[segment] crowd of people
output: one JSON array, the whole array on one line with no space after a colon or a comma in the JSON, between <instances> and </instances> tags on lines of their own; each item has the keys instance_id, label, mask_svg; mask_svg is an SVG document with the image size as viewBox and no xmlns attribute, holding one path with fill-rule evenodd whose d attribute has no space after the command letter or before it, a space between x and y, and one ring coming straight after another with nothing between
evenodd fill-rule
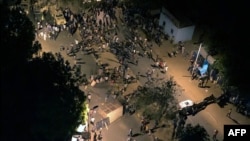
<instances>
[{"instance_id":1,"label":"crowd of people","mask_svg":"<svg viewBox=\"0 0 250 141\"><path fill-rule=\"evenodd\" d=\"M124 5L118 6L111 2L102 2L95 6L90 7L87 11L82 11L78 13L73 13L70 8L62 8L65 19L68 22L64 25L58 25L44 21L37 22L37 36L46 41L47 39L56 40L61 31L67 31L69 36L73 36L77 31L80 35L81 39L76 41L68 46L61 46L61 51L66 51L67 55L74 57L76 57L76 53L81 52L85 53L86 55L93 54L96 60L96 64L98 67L97 73L91 76L90 81L86 79L86 76L82 77L84 85L106 82L116 83L121 79L124 83L123 87L112 93L116 97L124 92L129 84L137 81L133 80L139 80L140 72L135 76L128 72L129 63L138 66L141 57L147 57L155 62L150 69L145 69L145 73L148 81L152 81L152 75L155 69L160 69L164 74L168 70L167 63L157 56L159 55L154 56L153 51L153 41L159 46L161 46L163 39L168 39L162 32L162 28L158 26L157 19L152 16L145 10L138 8L129 8ZM204 60L199 60L195 62L198 53L193 53L190 59L190 66L188 70L192 76L192 80L198 80L199 82L198 87L205 87L208 80L216 81L218 78L218 70L213 69L203 75L200 72L199 68L202 67ZM118 66L111 68L110 69L109 64L103 64L98 55L107 51L113 53L117 58L119 62ZM197 104L191 109L192 113L195 113L202 109L207 103L206 99L204 102ZM241 101L238 102L236 98L231 101L238 104L237 110L247 115L248 115L246 108L242 106ZM94 129L95 140L101 140L102 136L101 132L97 135ZM142 132L148 132L146 124L142 123ZM184 125L185 120L181 117L178 121L178 125ZM128 29L125 33L121 33L120 27L125 27ZM175 51L169 54L169 58L175 56L178 52ZM181 44L179 49L183 54L184 50L184 44ZM135 109L132 106L130 113L133 113ZM145 33L146 37L141 34L141 31ZM91 121L95 126L95 120Z\"/></svg>"},{"instance_id":2,"label":"crowd of people","mask_svg":"<svg viewBox=\"0 0 250 141\"><path fill-rule=\"evenodd\" d=\"M152 75L155 69L161 69L165 74L167 70L167 65L158 55L154 56L153 51L153 41L160 46L162 42L163 38L162 30L154 18L150 17L146 10L138 9L134 9L124 6L118 7L111 2L103 2L89 9L89 10L78 13L74 13L68 8L63 9L63 13L67 23L64 25L57 25L46 23L43 25L38 23L39 36L43 37L44 40L50 38L55 40L59 33L64 30L68 32L70 37L78 31L79 32L81 39L77 40L69 46L61 48L62 52L64 49L69 56L75 57L77 52L82 52L86 54L92 54L95 56L98 69L97 73L92 75L89 82L92 85L102 82L110 82L115 83L120 79L124 82L124 87L118 90L120 92L114 92L115 95L120 94L126 90L127 85L134 82L133 80L138 80L139 72L137 77L132 74L129 74L128 69L129 63L133 64L137 66L141 57L146 57L154 61L155 63L147 69L145 73L148 81L152 81ZM111 69L108 64L103 64L98 54L107 51L113 53L119 61L119 65ZM120 24L128 29L125 33L121 33ZM141 32L145 32L146 36L145 38ZM92 121L94 126L95 121ZM195 79L195 72L193 76ZM143 132L145 127L143 126Z\"/></svg>"},{"instance_id":3,"label":"crowd of people","mask_svg":"<svg viewBox=\"0 0 250 141\"><path fill-rule=\"evenodd\" d=\"M162 62L160 58L153 58L152 47L153 41L160 44L162 40L162 34L161 29L156 22L155 18L150 17L146 10L140 9L129 8L124 5L122 5L118 8L114 1L109 1L105 2L101 2L95 6L90 7L88 10L82 11L78 13L74 13L67 7L62 10L66 21L66 25L58 25L44 21L37 21L37 35L44 40L51 39L56 40L57 36L62 31L68 31L69 35L73 35L78 30L81 37L80 41L76 40L75 43L71 43L69 47L62 46L60 50L66 50L66 53L70 56L75 56L76 53L80 51L84 52L87 54L93 54L97 61L97 65L101 66L102 72L96 75L94 79L98 81L102 80L107 79L111 80L115 82L117 78L125 78L126 71L128 68L128 63L132 63L138 65L139 61L139 57L147 57L154 60L156 62L154 67L161 68L166 68L166 62ZM103 67L99 58L98 52L103 52L105 51L109 51L116 55L119 61L120 65L113 69L119 68L118 71L110 72L107 66ZM128 32L125 36L125 40L120 39L120 33L118 23L120 20L123 26L128 26ZM142 30L147 34L147 38L143 38L139 31ZM137 14L138 18L135 17Z\"/></svg>"}]
</instances>

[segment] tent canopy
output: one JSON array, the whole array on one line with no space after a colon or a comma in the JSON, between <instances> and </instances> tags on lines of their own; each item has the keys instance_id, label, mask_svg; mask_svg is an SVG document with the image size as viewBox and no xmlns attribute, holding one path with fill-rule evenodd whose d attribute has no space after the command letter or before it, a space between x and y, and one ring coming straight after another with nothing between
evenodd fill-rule
<instances>
[{"instance_id":1,"label":"tent canopy","mask_svg":"<svg viewBox=\"0 0 250 141\"><path fill-rule=\"evenodd\" d=\"M199 67L199 70L202 77L204 74L206 74L207 70L208 70L208 66L209 64L207 60L204 60L203 65L200 69Z\"/></svg>"}]
</instances>

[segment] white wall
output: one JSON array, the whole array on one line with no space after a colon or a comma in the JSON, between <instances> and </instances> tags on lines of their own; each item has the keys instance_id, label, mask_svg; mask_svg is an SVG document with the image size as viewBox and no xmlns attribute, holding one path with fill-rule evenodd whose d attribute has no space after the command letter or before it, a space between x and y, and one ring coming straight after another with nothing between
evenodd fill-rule
<instances>
[{"instance_id":1,"label":"white wall","mask_svg":"<svg viewBox=\"0 0 250 141\"><path fill-rule=\"evenodd\" d=\"M178 43L180 41L187 41L192 40L193 35L195 27L194 25L192 26L185 27L183 28L179 28L177 31L177 33L175 37L174 43Z\"/></svg>"},{"instance_id":2,"label":"white wall","mask_svg":"<svg viewBox=\"0 0 250 141\"><path fill-rule=\"evenodd\" d=\"M165 26L163 28L163 32L171 37L172 36L176 36L178 31L177 31L178 29L168 17L162 13L160 15L159 25L162 26L164 21L165 21ZM173 31L173 33L171 33L171 28Z\"/></svg>"},{"instance_id":3,"label":"white wall","mask_svg":"<svg viewBox=\"0 0 250 141\"><path fill-rule=\"evenodd\" d=\"M174 36L174 41L173 43L175 44L179 42L180 41L184 41L182 42L192 40L193 35L195 27L194 25L186 27L181 28L177 28L175 25L165 14L162 13L160 14L159 25L162 26L164 21L165 21L165 26L163 28L163 32L168 35L169 35L170 39ZM171 33L171 30L173 30L173 33Z\"/></svg>"}]
</instances>

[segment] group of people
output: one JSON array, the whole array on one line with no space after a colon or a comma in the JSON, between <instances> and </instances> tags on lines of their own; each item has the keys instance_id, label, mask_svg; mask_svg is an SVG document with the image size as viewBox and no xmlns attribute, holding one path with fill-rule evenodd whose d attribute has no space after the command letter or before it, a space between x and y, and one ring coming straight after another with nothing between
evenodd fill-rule
<instances>
[{"instance_id":1,"label":"group of people","mask_svg":"<svg viewBox=\"0 0 250 141\"><path fill-rule=\"evenodd\" d=\"M65 28L59 25L53 24L47 23L49 22L43 23L42 21L38 21L37 23L36 34L37 37L41 38L46 41L47 39L56 40L56 39L61 31L64 30L65 30Z\"/></svg>"},{"instance_id":2,"label":"group of people","mask_svg":"<svg viewBox=\"0 0 250 141\"><path fill-rule=\"evenodd\" d=\"M134 20L132 15L138 14L138 11L132 11L125 7L122 7L122 15L118 15L117 11L121 10L111 3L107 3L103 2L103 3L95 7L91 7L87 12L77 13L73 13L69 8L63 9L64 16L67 22L66 24L61 26L55 25L55 27L48 24L43 27L39 24L38 26L45 31L55 31L58 36L60 31L65 30L69 32L69 35L72 35L78 30L80 34L81 38L79 41L77 40L68 47L62 48L62 50L66 50L68 54L72 53L72 49L78 48L77 49L72 56L79 51L87 52L85 50L90 50L94 53L98 52L101 53L106 51L110 51L116 56L119 61L119 66L111 68L107 65L101 63L100 59L97 57L96 59L99 70L96 75L90 79L96 82L117 82L118 79L122 79L124 81L125 87L132 82L133 74L129 74L128 69L129 63L138 66L140 57L146 57L155 61L158 67L162 68L166 66L166 63L160 60L158 57L155 60L152 52L153 44L153 39L149 40L148 38L142 38L142 35L140 33L140 27L150 33L154 33L156 43L161 41L160 31L159 28L155 27L154 21L146 20L149 18L142 18L143 22L137 23L137 27L130 23ZM129 28L124 32L127 32L127 36L124 36L125 40L120 36L120 32L119 28L117 14L123 23L121 24L126 24L125 28ZM94 133L95 136L94 140L101 140L102 136L97 135L95 130ZM148 77L151 77L154 69L150 69L148 72ZM143 131L147 131L145 124L143 124ZM94 117L92 117L91 123L95 124ZM43 37L44 41L49 36ZM56 36L52 38L56 40ZM126 19L122 19L123 16Z\"/></svg>"}]
</instances>

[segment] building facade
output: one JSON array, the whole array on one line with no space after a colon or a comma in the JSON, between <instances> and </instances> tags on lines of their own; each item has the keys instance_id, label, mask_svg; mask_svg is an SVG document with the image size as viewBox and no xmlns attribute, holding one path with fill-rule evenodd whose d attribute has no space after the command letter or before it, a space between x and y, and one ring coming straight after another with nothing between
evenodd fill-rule
<instances>
[{"instance_id":1,"label":"building facade","mask_svg":"<svg viewBox=\"0 0 250 141\"><path fill-rule=\"evenodd\" d=\"M171 41L175 44L181 41L182 42L192 40L193 35L195 27L195 25L188 19L180 16L178 17L169 12L166 8L163 7L161 10L160 14L159 25L162 27L164 34L168 35Z\"/></svg>"}]
</instances>

